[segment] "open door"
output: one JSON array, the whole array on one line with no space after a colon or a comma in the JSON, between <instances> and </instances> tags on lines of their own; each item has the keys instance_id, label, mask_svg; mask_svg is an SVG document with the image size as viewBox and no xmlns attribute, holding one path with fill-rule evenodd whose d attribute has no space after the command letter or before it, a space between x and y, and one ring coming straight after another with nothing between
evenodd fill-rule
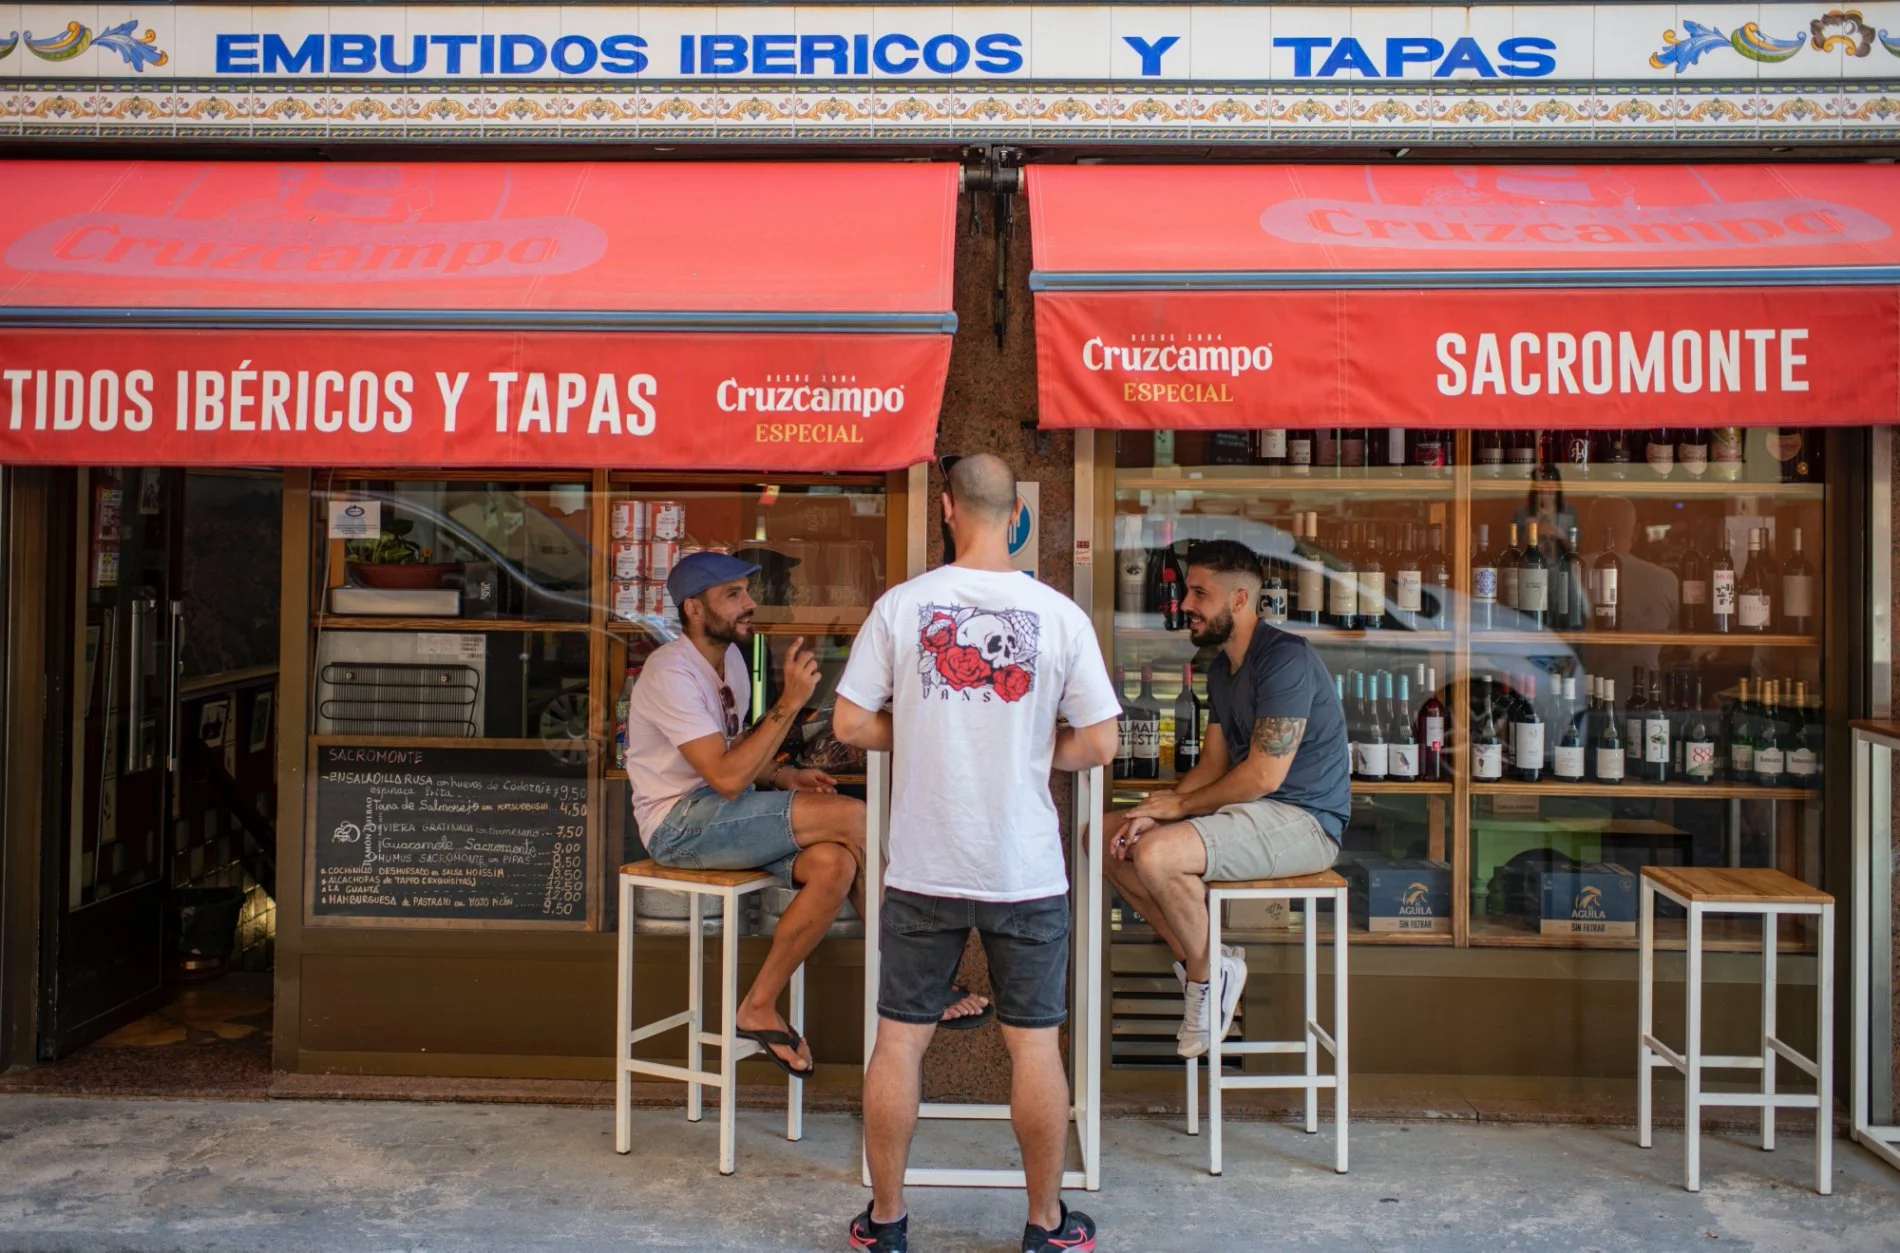
<instances>
[{"instance_id":1,"label":"open door","mask_svg":"<svg viewBox=\"0 0 1900 1253\"><path fill-rule=\"evenodd\" d=\"M177 766L177 680L179 668L182 471L136 467L94 467L78 471L67 593L71 616L65 671L65 761L60 821L49 822L39 1052L42 1061L58 1057L144 1013L162 996L170 819Z\"/></svg>"}]
</instances>

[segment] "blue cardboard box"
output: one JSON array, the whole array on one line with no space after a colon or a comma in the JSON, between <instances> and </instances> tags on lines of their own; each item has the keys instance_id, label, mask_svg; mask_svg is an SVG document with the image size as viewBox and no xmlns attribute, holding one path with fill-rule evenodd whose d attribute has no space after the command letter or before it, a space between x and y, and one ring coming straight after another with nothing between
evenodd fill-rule
<instances>
[{"instance_id":1,"label":"blue cardboard box","mask_svg":"<svg viewBox=\"0 0 1900 1253\"><path fill-rule=\"evenodd\" d=\"M1353 922L1374 933L1403 932L1448 935L1451 926L1450 869L1448 862L1420 859L1387 860L1365 859L1346 867L1349 884L1349 904Z\"/></svg>"},{"instance_id":2,"label":"blue cardboard box","mask_svg":"<svg viewBox=\"0 0 1900 1253\"><path fill-rule=\"evenodd\" d=\"M1585 864L1569 870L1545 871L1541 877L1541 934L1557 936L1632 936L1636 935L1638 904L1637 876L1625 867L1605 863Z\"/></svg>"}]
</instances>

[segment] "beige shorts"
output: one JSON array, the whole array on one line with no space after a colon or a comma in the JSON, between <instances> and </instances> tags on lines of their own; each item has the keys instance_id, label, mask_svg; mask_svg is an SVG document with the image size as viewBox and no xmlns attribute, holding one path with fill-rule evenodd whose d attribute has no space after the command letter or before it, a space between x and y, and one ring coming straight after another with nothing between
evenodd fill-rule
<instances>
[{"instance_id":1,"label":"beige shorts","mask_svg":"<svg viewBox=\"0 0 1900 1253\"><path fill-rule=\"evenodd\" d=\"M1208 881L1231 881L1295 877L1319 873L1333 866L1340 848L1311 814L1291 804L1263 799L1226 806L1211 815L1187 819L1201 835L1206 851L1207 869L1203 877Z\"/></svg>"}]
</instances>

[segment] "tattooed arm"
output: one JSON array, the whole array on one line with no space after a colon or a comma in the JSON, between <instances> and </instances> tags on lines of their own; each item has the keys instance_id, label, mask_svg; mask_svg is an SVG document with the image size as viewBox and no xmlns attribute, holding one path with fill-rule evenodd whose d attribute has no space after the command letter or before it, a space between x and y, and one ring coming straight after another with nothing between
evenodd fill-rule
<instances>
[{"instance_id":1,"label":"tattooed arm","mask_svg":"<svg viewBox=\"0 0 1900 1253\"><path fill-rule=\"evenodd\" d=\"M1168 821L1214 813L1225 805L1254 801L1277 790L1285 779L1308 724L1306 718L1274 716L1255 720L1247 757L1204 786L1153 795L1132 811L1133 816ZM1192 784L1199 782L1192 774L1183 783Z\"/></svg>"}]
</instances>

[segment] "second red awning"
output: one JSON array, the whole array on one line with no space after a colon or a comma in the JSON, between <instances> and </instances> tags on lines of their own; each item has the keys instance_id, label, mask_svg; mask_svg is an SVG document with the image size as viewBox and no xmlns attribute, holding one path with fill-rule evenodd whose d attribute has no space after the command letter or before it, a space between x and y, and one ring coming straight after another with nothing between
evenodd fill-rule
<instances>
[{"instance_id":1,"label":"second red awning","mask_svg":"<svg viewBox=\"0 0 1900 1253\"><path fill-rule=\"evenodd\" d=\"M1900 419L1900 183L1889 165L1782 167L1035 167L1031 180L1041 421L1049 426L1210 429L1271 426L1588 427L1681 425L1889 423Z\"/></svg>"},{"instance_id":2,"label":"second red awning","mask_svg":"<svg viewBox=\"0 0 1900 1253\"><path fill-rule=\"evenodd\" d=\"M30 191L0 207L0 463L532 466L688 469L883 470L913 464L931 455L954 325L951 274L958 172L953 164L381 164L0 162L0 184Z\"/></svg>"}]
</instances>

